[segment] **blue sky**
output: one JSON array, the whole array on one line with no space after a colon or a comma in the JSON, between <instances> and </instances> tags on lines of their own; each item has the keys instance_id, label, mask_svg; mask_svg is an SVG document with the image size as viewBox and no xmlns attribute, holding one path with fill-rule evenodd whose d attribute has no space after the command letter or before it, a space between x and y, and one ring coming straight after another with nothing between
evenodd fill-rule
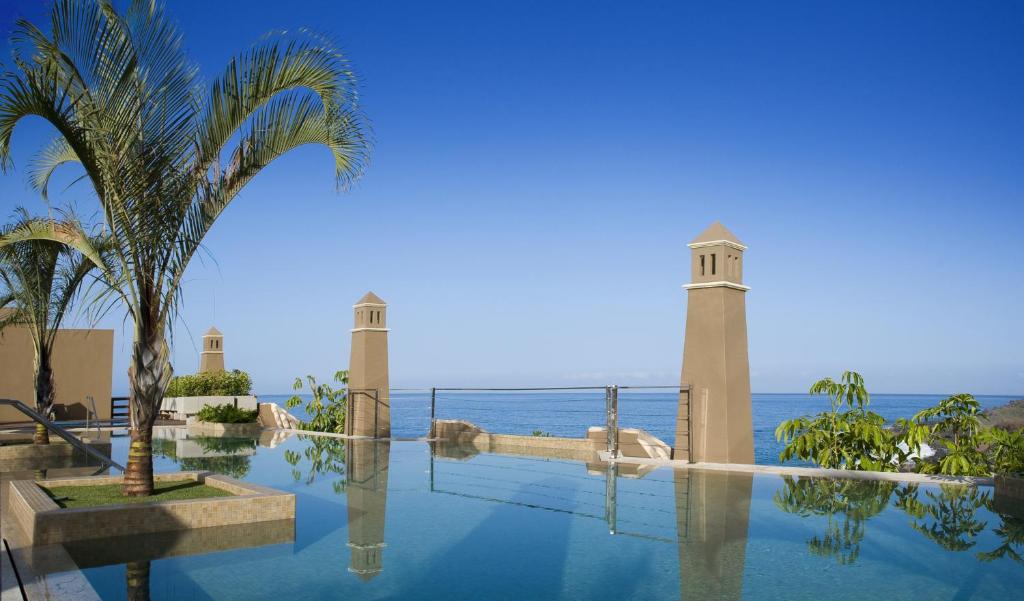
<instances>
[{"instance_id":1,"label":"blue sky","mask_svg":"<svg viewBox=\"0 0 1024 601\"><path fill-rule=\"evenodd\" d=\"M178 374L196 370L200 335L213 323L226 334L227 365L250 371L259 393L287 392L295 375L327 375L347 364L352 303L370 289L389 302L392 386L674 384L679 378L688 276L687 242L718 219L750 246L745 257L752 384L755 392L803 391L817 378L857 368L875 392L1024 393L1024 323L1019 308L1024 292L1024 9L1019 3L889 2L684 3L670 2L244 2L177 1L170 3L191 55L210 78L235 54L269 30L311 26L337 38L361 76L363 102L377 141L369 170L350 193L334 192L329 155L320 148L300 148L256 178L215 227L206 243L211 258L190 266L181 321L175 327L174 365ZM48 136L45 126L27 122L14 134L16 169L0 177L0 213L19 205L45 210L27 184L26 161ZM117 314L100 324L116 328L114 392L124 392L130 340ZM0 28L8 32L16 14L38 21L46 14L35 0L19 0L0 8ZM59 197L87 212L96 205L87 188L75 185Z\"/></svg>"}]
</instances>

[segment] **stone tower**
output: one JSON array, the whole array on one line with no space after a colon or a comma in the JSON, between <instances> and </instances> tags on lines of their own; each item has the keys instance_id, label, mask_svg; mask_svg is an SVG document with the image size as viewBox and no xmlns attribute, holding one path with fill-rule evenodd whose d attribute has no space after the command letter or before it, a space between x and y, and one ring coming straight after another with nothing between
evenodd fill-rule
<instances>
[{"instance_id":1,"label":"stone tower","mask_svg":"<svg viewBox=\"0 0 1024 601\"><path fill-rule=\"evenodd\" d=\"M211 327L203 336L203 349L201 353L199 372L223 372L225 368L223 345L223 334L214 327Z\"/></svg>"},{"instance_id":2,"label":"stone tower","mask_svg":"<svg viewBox=\"0 0 1024 601\"><path fill-rule=\"evenodd\" d=\"M691 250L691 283L684 286L688 293L685 340L681 382L690 386L689 395L681 393L676 433L677 458L685 458L678 453L689 450L689 460L698 462L753 464L754 460L749 367L745 310L745 292L750 289L742 284L744 245L722 224L715 222L688 245ZM686 421L687 411L686 403L690 403L690 425Z\"/></svg>"},{"instance_id":3,"label":"stone tower","mask_svg":"<svg viewBox=\"0 0 1024 601\"><path fill-rule=\"evenodd\" d=\"M349 382L348 431L350 435L386 438L390 436L390 419L387 328L386 323L386 303L372 292L368 292L354 306L354 321L349 368Z\"/></svg>"},{"instance_id":4,"label":"stone tower","mask_svg":"<svg viewBox=\"0 0 1024 601\"><path fill-rule=\"evenodd\" d=\"M377 576L383 569L383 552L386 545L384 540L390 442L379 442L367 440L349 440L346 444L347 448L346 465L346 489L350 564L348 570L365 582Z\"/></svg>"}]
</instances>

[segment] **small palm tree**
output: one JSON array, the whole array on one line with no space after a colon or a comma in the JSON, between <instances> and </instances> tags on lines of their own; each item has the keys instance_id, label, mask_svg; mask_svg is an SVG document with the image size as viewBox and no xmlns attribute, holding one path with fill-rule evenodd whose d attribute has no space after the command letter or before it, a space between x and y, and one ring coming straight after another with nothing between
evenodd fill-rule
<instances>
[{"instance_id":1,"label":"small palm tree","mask_svg":"<svg viewBox=\"0 0 1024 601\"><path fill-rule=\"evenodd\" d=\"M55 240L70 245L101 266L106 288L99 301L121 299L135 327L129 373L131 443L123 490L131 496L152 494L152 428L172 372L167 344L185 270L214 223L247 183L278 156L307 143L325 146L333 156L336 184L345 185L361 174L368 152L364 121L357 109L356 79L343 55L326 40L303 31L272 34L229 62L224 72L209 86L201 85L196 70L182 52L182 39L155 0L131 0L123 14L116 11L110 0L62 0L54 4L49 32L20 20L13 37L15 68L0 80L0 164L9 165L11 133L23 117L38 116L52 124L60 135L37 156L31 178L45 198L49 176L61 165L77 162L97 196L112 250L106 262L79 227L51 220L34 221L0 238L0 245L31 239Z\"/></svg>"},{"instance_id":2,"label":"small palm tree","mask_svg":"<svg viewBox=\"0 0 1024 601\"><path fill-rule=\"evenodd\" d=\"M73 303L84 280L95 265L79 253L60 243L48 240L29 240L0 247L0 309L7 309L0 317L0 331L10 325L26 327L31 335L34 353L34 399L36 411L45 415L51 410L56 394L52 365L52 358L58 332ZM32 221L26 209L18 209L16 222L0 230L0 236L15 230ZM34 438L35 444L49 444L49 436L46 427L37 423ZM101 243L93 239L92 244L99 249Z\"/></svg>"}]
</instances>

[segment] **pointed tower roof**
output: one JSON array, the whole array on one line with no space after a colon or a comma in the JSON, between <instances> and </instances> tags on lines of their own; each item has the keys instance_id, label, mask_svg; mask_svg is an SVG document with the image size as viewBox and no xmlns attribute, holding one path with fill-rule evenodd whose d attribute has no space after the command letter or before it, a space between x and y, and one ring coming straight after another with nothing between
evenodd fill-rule
<instances>
[{"instance_id":1,"label":"pointed tower roof","mask_svg":"<svg viewBox=\"0 0 1024 601\"><path fill-rule=\"evenodd\" d=\"M729 230L719 221L715 221L691 242L689 246L705 244L711 242L726 241L745 248L742 242Z\"/></svg>"},{"instance_id":2,"label":"pointed tower roof","mask_svg":"<svg viewBox=\"0 0 1024 601\"><path fill-rule=\"evenodd\" d=\"M204 334L204 338L206 336L222 336L223 334L218 330L214 327L211 326L208 331Z\"/></svg>"},{"instance_id":3,"label":"pointed tower roof","mask_svg":"<svg viewBox=\"0 0 1024 601\"><path fill-rule=\"evenodd\" d=\"M371 291L365 294L362 298L357 301L357 305L366 304L374 304L385 305L386 303L379 297Z\"/></svg>"}]
</instances>

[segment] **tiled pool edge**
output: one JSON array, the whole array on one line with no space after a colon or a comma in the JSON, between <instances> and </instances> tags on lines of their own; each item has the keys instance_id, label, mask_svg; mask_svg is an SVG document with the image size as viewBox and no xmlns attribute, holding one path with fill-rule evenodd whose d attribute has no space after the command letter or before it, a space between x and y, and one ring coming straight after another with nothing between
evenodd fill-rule
<instances>
[{"instance_id":1,"label":"tiled pool edge","mask_svg":"<svg viewBox=\"0 0 1024 601\"><path fill-rule=\"evenodd\" d=\"M861 480L874 480L930 484L947 484L975 486L993 486L993 477L931 475L906 472L885 472L863 471L787 466L707 463L690 463L680 460L664 460L629 458L622 457L615 460L616 463L623 463L669 467L676 469L693 470L723 471L823 478ZM599 454L602 461L609 461L609 455L606 450Z\"/></svg>"},{"instance_id":2,"label":"tiled pool edge","mask_svg":"<svg viewBox=\"0 0 1024 601\"><path fill-rule=\"evenodd\" d=\"M698 469L702 470L723 471L840 479L893 481L913 483L982 486L993 486L993 477L931 475L908 472L875 472L790 466L706 463L690 463L683 460L674 460L628 457L618 457L615 463L689 470ZM526 454L493 446L479 448L479 452L503 455L526 455L535 456L546 449L545 437L536 437L534 444L525 444L531 442L529 436L514 436L518 447L531 446L534 452ZM370 438L292 429L277 429L281 432L355 440L374 440ZM610 461L608 451L595 451L596 458L603 463ZM579 461L586 461L581 458L560 457L563 448L559 448L549 455L553 458L564 458ZM581 448L590 444L586 439L566 439L580 443ZM427 442L443 439L420 438L416 441ZM491 437L513 438L513 435L491 435Z\"/></svg>"},{"instance_id":3,"label":"tiled pool edge","mask_svg":"<svg viewBox=\"0 0 1024 601\"><path fill-rule=\"evenodd\" d=\"M40 545L95 538L101 538L288 519L295 519L295 495L208 472L175 472L154 475L156 481L193 480L231 492L234 496L71 509L62 509L32 480L11 481L8 486L8 516L22 529L29 545ZM49 486L66 486L119 483L122 476L100 476L47 480Z\"/></svg>"}]
</instances>

